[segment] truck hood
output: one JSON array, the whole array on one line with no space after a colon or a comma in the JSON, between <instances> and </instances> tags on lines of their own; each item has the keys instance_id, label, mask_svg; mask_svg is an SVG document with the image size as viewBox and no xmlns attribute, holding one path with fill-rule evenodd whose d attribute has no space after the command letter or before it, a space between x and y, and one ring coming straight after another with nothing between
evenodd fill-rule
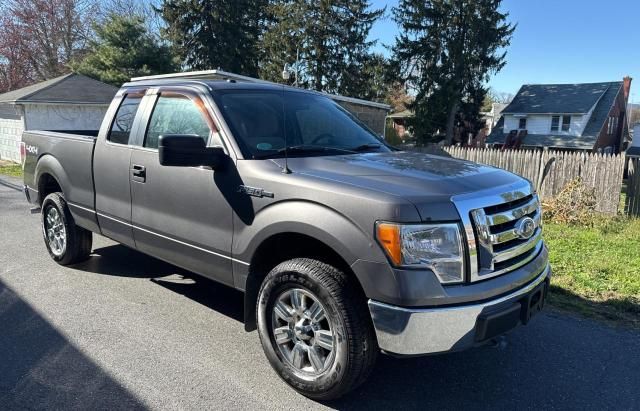
<instances>
[{"instance_id":1,"label":"truck hood","mask_svg":"<svg viewBox=\"0 0 640 411\"><path fill-rule=\"evenodd\" d=\"M497 168L457 159L412 152L393 152L389 153L371 153L354 155L289 158L288 164L293 173L297 173L360 187L401 197L413 203L424 221L431 220L456 220L460 218L451 200L452 196L480 191L501 186L506 186L522 181L521 177ZM281 158L278 163L284 163Z\"/></svg>"}]
</instances>

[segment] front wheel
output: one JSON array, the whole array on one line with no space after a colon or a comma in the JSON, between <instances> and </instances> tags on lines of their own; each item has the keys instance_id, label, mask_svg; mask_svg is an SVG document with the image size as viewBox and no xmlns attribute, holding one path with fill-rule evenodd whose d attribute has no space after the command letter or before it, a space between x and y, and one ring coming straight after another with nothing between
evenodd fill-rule
<instances>
[{"instance_id":1,"label":"front wheel","mask_svg":"<svg viewBox=\"0 0 640 411\"><path fill-rule=\"evenodd\" d=\"M364 299L359 294L353 279L334 267L316 260L300 258L281 263L266 276L259 293L257 308L258 331L264 351L272 366L283 380L304 395L317 400L328 400L338 398L359 385L368 377L375 363L378 351L375 335Z\"/></svg>"},{"instance_id":2,"label":"front wheel","mask_svg":"<svg viewBox=\"0 0 640 411\"><path fill-rule=\"evenodd\" d=\"M56 262L62 265L68 265L80 262L85 260L89 257L92 246L92 233L85 229L77 226L69 210L65 200L61 193L51 193L43 200L42 207L42 228L45 244L50 255Z\"/></svg>"}]
</instances>

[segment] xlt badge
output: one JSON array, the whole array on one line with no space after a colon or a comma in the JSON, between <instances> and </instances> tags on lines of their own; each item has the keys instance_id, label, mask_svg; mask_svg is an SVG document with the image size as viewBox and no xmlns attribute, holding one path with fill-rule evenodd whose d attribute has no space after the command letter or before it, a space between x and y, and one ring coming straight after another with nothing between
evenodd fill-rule
<instances>
[{"instance_id":1,"label":"xlt badge","mask_svg":"<svg viewBox=\"0 0 640 411\"><path fill-rule=\"evenodd\" d=\"M262 188L258 188L244 185L240 185L238 192L246 194L252 196L261 198L264 197L272 198L274 197L274 193L266 191Z\"/></svg>"}]
</instances>

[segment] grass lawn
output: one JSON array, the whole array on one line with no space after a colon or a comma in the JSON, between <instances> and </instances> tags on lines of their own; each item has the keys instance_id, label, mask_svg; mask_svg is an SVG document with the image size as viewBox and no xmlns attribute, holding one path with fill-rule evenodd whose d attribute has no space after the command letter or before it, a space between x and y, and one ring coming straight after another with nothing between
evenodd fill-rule
<instances>
[{"instance_id":1,"label":"grass lawn","mask_svg":"<svg viewBox=\"0 0 640 411\"><path fill-rule=\"evenodd\" d=\"M640 219L621 219L602 220L591 227L568 226L563 224L546 223L544 227L544 237L550 251L550 256L553 272L550 302L556 307L578 312L587 316L611 321L636 328L640 328Z\"/></svg>"},{"instance_id":2,"label":"grass lawn","mask_svg":"<svg viewBox=\"0 0 640 411\"><path fill-rule=\"evenodd\" d=\"M0 162L0 175L7 175L9 176L21 178L23 175L23 171L21 166L22 165L9 162L5 162L4 161Z\"/></svg>"}]
</instances>

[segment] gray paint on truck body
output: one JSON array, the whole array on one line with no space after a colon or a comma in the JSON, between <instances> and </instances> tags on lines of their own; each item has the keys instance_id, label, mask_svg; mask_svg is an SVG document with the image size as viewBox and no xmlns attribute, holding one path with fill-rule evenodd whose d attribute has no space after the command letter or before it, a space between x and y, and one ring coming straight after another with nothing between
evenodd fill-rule
<instances>
[{"instance_id":1,"label":"gray paint on truck body","mask_svg":"<svg viewBox=\"0 0 640 411\"><path fill-rule=\"evenodd\" d=\"M403 306L435 306L475 301L506 293L521 286L536 276L547 262L546 250L528 264L505 275L473 284L442 286L431 270L406 270L392 267L374 237L375 221L413 222L461 222L461 217L451 200L453 196L523 181L520 177L502 170L469 162L416 153L398 152L288 158L291 174L282 173L284 159L249 160L244 158L212 97L218 88L273 88L271 85L185 80L158 80L125 84L112 103L96 138L39 131L23 133L23 141L38 148L37 153L28 153L25 165L25 184L30 191L32 201L39 204L43 198L37 190L43 175L48 174L57 180L79 225L169 262L242 290L246 288L253 258L257 248L275 234L298 233L319 240L335 251L353 270L368 298ZM228 158L226 166L215 171L207 167L161 167L157 159L157 151L140 147L157 92L165 87L198 95L218 125ZM122 95L131 87L148 90L136 115L130 144L118 147L105 139ZM147 183L133 182L130 169L135 162L147 166ZM254 187L273 193L273 197L248 195L240 186Z\"/></svg>"}]
</instances>

